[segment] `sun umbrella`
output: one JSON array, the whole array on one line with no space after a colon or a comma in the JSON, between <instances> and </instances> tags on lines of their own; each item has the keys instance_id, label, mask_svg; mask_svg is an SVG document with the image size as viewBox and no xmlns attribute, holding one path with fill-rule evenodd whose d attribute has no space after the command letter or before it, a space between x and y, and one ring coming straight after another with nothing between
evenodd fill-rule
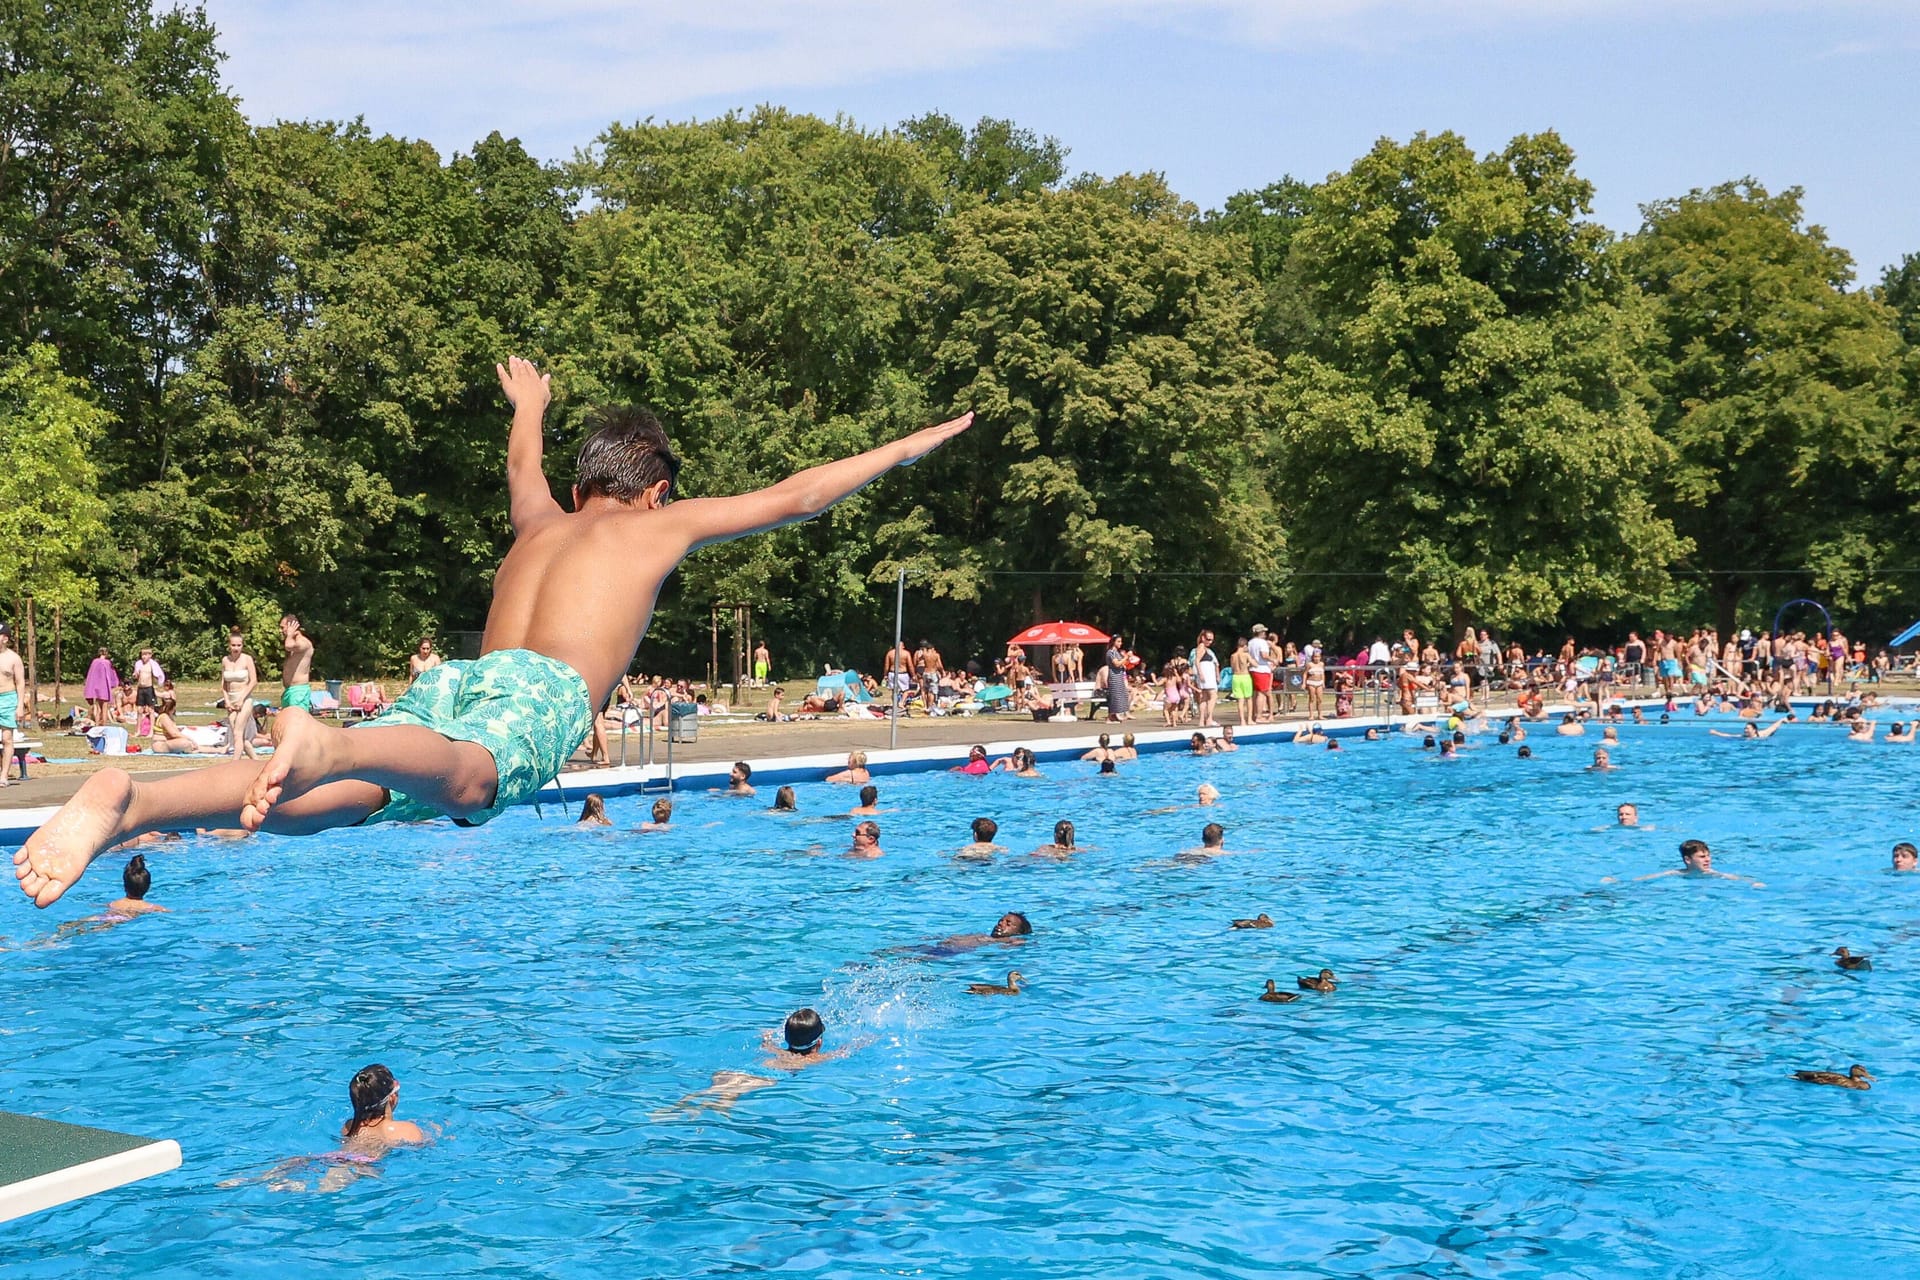
<instances>
[{"instance_id":1,"label":"sun umbrella","mask_svg":"<svg viewBox=\"0 0 1920 1280\"><path fill-rule=\"evenodd\" d=\"M1015 636L1009 643L1022 646L1045 646L1107 641L1110 637L1106 634L1085 624L1074 622L1054 622L1037 624Z\"/></svg>"},{"instance_id":2,"label":"sun umbrella","mask_svg":"<svg viewBox=\"0 0 1920 1280\"><path fill-rule=\"evenodd\" d=\"M1013 689L1003 684L996 684L981 688L975 692L975 699L982 702L992 702L1001 700L1011 697Z\"/></svg>"}]
</instances>

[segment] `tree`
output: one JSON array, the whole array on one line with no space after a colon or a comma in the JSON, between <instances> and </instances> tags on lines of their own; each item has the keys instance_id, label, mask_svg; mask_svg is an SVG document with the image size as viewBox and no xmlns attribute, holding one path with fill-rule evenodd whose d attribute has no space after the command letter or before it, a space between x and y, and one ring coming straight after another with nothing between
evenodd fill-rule
<instances>
[{"instance_id":1,"label":"tree","mask_svg":"<svg viewBox=\"0 0 1920 1280\"><path fill-rule=\"evenodd\" d=\"M1862 293L1848 292L1852 260L1803 219L1798 188L1772 195L1750 178L1649 205L1626 255L1629 268L1656 308L1658 349L1653 368L1659 394L1656 427L1677 455L1663 486L1663 506L1698 549L1691 563L1706 574L1722 634L1734 629L1740 604L1753 587L1764 582L1780 598L1812 589L1854 609L1885 599L1899 584L1876 574L1898 541L1907 512L1896 490L1901 344L1891 312Z\"/></svg>"},{"instance_id":2,"label":"tree","mask_svg":"<svg viewBox=\"0 0 1920 1280\"><path fill-rule=\"evenodd\" d=\"M1501 152L1478 158L1456 134L1381 142L1353 166L1316 189L1291 232L1286 263L1314 316L1313 328L1283 366L1275 458L1294 566L1293 599L1327 619L1377 627L1447 623L1457 632L1475 618L1501 627L1568 616L1594 618L1658 594L1682 543L1652 505L1647 482L1668 457L1648 421L1636 351L1647 335L1644 307L1607 258L1608 234L1588 218L1592 188L1574 173L1572 152L1551 133L1516 138Z\"/></svg>"},{"instance_id":3,"label":"tree","mask_svg":"<svg viewBox=\"0 0 1920 1280\"><path fill-rule=\"evenodd\" d=\"M877 536L891 553L875 571L912 567L940 594L968 606L991 597L992 637L1039 614L1091 611L1120 627L1188 630L1202 607L1229 608L1263 594L1278 554L1256 441L1274 370L1250 335L1260 295L1239 242L1198 232L1187 207L1150 175L964 211L942 229L939 278L912 326L924 339L935 405L974 408L982 426L922 466L910 488L896 491L900 513Z\"/></svg>"},{"instance_id":4,"label":"tree","mask_svg":"<svg viewBox=\"0 0 1920 1280\"><path fill-rule=\"evenodd\" d=\"M111 416L90 400L83 383L60 372L55 351L41 343L28 348L23 355L0 362L0 438L7 441L6 459L0 467L0 598L24 603L30 684L37 692L27 701L30 711L38 694L31 601L70 608L90 593L91 583L81 570L84 559L102 537L104 504L97 492L97 474L89 458Z\"/></svg>"}]
</instances>

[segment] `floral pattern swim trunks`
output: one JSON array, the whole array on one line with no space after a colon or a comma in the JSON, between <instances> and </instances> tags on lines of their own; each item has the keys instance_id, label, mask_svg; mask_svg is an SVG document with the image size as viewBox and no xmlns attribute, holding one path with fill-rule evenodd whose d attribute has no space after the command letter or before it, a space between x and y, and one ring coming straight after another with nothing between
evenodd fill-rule
<instances>
[{"instance_id":1,"label":"floral pattern swim trunks","mask_svg":"<svg viewBox=\"0 0 1920 1280\"><path fill-rule=\"evenodd\" d=\"M525 801L556 776L593 725L588 686L581 675L563 662L529 650L507 649L484 654L480 659L445 662L421 674L402 697L380 714L357 728L410 724L427 728L449 739L479 744L491 753L499 777L493 804L459 820L465 825L481 825L513 805ZM429 807L394 791L387 804L366 822L409 821L443 816Z\"/></svg>"}]
</instances>

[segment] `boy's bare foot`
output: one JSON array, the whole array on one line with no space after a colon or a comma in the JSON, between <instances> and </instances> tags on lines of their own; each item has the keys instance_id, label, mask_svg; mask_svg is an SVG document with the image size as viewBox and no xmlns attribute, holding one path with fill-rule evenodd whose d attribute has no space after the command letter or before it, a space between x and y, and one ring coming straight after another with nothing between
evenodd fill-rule
<instances>
[{"instance_id":1,"label":"boy's bare foot","mask_svg":"<svg viewBox=\"0 0 1920 1280\"><path fill-rule=\"evenodd\" d=\"M23 891L42 909L56 901L82 876L92 860L122 837L121 823L132 799L132 782L127 772L109 767L88 778L75 795L14 854L14 871Z\"/></svg>"},{"instance_id":2,"label":"boy's bare foot","mask_svg":"<svg viewBox=\"0 0 1920 1280\"><path fill-rule=\"evenodd\" d=\"M283 801L291 800L330 780L333 757L331 736L338 731L319 724L304 708L284 708L275 715L271 732L275 751L247 790L240 816L240 826L251 833L260 830L273 806Z\"/></svg>"}]
</instances>

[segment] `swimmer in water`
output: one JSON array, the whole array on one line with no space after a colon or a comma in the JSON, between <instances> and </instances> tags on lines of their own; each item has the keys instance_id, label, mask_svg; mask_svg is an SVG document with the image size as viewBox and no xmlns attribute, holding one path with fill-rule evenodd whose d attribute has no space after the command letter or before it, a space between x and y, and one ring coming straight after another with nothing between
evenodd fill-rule
<instances>
[{"instance_id":1,"label":"swimmer in water","mask_svg":"<svg viewBox=\"0 0 1920 1280\"><path fill-rule=\"evenodd\" d=\"M1672 876L1723 878L1749 884L1756 889L1765 887L1763 883L1749 878L1713 869L1711 850L1705 842L1695 839L1684 841L1680 846L1682 867L1635 878L1636 882ZM1613 877L1605 877L1602 883L1614 883Z\"/></svg>"},{"instance_id":2,"label":"swimmer in water","mask_svg":"<svg viewBox=\"0 0 1920 1280\"><path fill-rule=\"evenodd\" d=\"M772 809L776 812L797 812L797 798L794 788L789 785L782 785L776 792Z\"/></svg>"},{"instance_id":3,"label":"swimmer in water","mask_svg":"<svg viewBox=\"0 0 1920 1280\"><path fill-rule=\"evenodd\" d=\"M962 935L947 938L931 949L937 954L952 954L972 950L988 944L1020 945L1032 935L1032 924L1022 912L1007 912L996 922L990 933Z\"/></svg>"},{"instance_id":4,"label":"swimmer in water","mask_svg":"<svg viewBox=\"0 0 1920 1280\"><path fill-rule=\"evenodd\" d=\"M429 1141L428 1135L415 1123L395 1119L400 1085L389 1068L374 1063L358 1071L348 1085L352 1115L342 1128L340 1149L318 1157L298 1157L281 1163L262 1177L273 1191L306 1191L306 1183L292 1179L290 1174L303 1169L323 1165L328 1167L315 1189L325 1192L337 1191L373 1171L371 1167L395 1147L420 1145ZM248 1179L233 1179L218 1184L223 1187L237 1186Z\"/></svg>"},{"instance_id":5,"label":"swimmer in water","mask_svg":"<svg viewBox=\"0 0 1920 1280\"><path fill-rule=\"evenodd\" d=\"M1197 789L1197 803L1201 806L1211 806L1218 802L1220 794L1217 788L1212 783L1201 783Z\"/></svg>"},{"instance_id":6,"label":"swimmer in water","mask_svg":"<svg viewBox=\"0 0 1920 1280\"><path fill-rule=\"evenodd\" d=\"M1295 744L1304 745L1319 745L1329 740L1321 730L1321 726L1317 723L1310 723L1297 731L1292 740Z\"/></svg>"},{"instance_id":7,"label":"swimmer in water","mask_svg":"<svg viewBox=\"0 0 1920 1280\"><path fill-rule=\"evenodd\" d=\"M997 823L989 817L978 817L971 822L972 842L962 847L955 856L963 859L983 861L990 860L994 854L1006 852L1005 848L994 842L997 835Z\"/></svg>"},{"instance_id":8,"label":"swimmer in water","mask_svg":"<svg viewBox=\"0 0 1920 1280\"><path fill-rule=\"evenodd\" d=\"M1913 743L1916 737L1914 725L1903 722L1894 722L1891 726L1889 732L1883 740L1888 743Z\"/></svg>"},{"instance_id":9,"label":"swimmer in water","mask_svg":"<svg viewBox=\"0 0 1920 1280\"><path fill-rule=\"evenodd\" d=\"M1108 759L1100 762L1098 769L1098 775L1103 776L1113 776L1117 775L1117 767L1114 761Z\"/></svg>"},{"instance_id":10,"label":"swimmer in water","mask_svg":"<svg viewBox=\"0 0 1920 1280\"><path fill-rule=\"evenodd\" d=\"M1585 732L1585 726L1571 713L1567 713L1555 730L1557 734L1564 736L1582 736Z\"/></svg>"},{"instance_id":11,"label":"swimmer in water","mask_svg":"<svg viewBox=\"0 0 1920 1280\"><path fill-rule=\"evenodd\" d=\"M1189 740L1189 750L1191 754L1202 756L1212 753L1213 748L1203 733L1194 731Z\"/></svg>"},{"instance_id":12,"label":"swimmer in water","mask_svg":"<svg viewBox=\"0 0 1920 1280\"><path fill-rule=\"evenodd\" d=\"M641 824L638 830L650 832L666 831L670 828L672 809L672 800L662 798L655 801L651 809L651 821Z\"/></svg>"},{"instance_id":13,"label":"swimmer in water","mask_svg":"<svg viewBox=\"0 0 1920 1280\"><path fill-rule=\"evenodd\" d=\"M613 826L612 822L606 814L603 797L596 793L588 793L583 800L576 826Z\"/></svg>"},{"instance_id":14,"label":"swimmer in water","mask_svg":"<svg viewBox=\"0 0 1920 1280\"><path fill-rule=\"evenodd\" d=\"M846 768L830 775L824 780L829 783L865 784L870 781L870 774L867 768L867 754L858 750L849 754Z\"/></svg>"},{"instance_id":15,"label":"swimmer in water","mask_svg":"<svg viewBox=\"0 0 1920 1280\"><path fill-rule=\"evenodd\" d=\"M988 760L988 754L984 746L976 744L970 747L967 762L961 766L956 766L950 771L973 775L987 774L993 769Z\"/></svg>"},{"instance_id":16,"label":"swimmer in water","mask_svg":"<svg viewBox=\"0 0 1920 1280\"><path fill-rule=\"evenodd\" d=\"M1082 761L1101 763L1114 760L1114 752L1110 742L1110 735L1104 732L1098 735L1096 747L1083 754Z\"/></svg>"},{"instance_id":17,"label":"swimmer in water","mask_svg":"<svg viewBox=\"0 0 1920 1280\"><path fill-rule=\"evenodd\" d=\"M877 824L870 820L859 823L854 830L851 847L845 856L856 859L876 859L884 855L879 843L881 833Z\"/></svg>"},{"instance_id":18,"label":"swimmer in water","mask_svg":"<svg viewBox=\"0 0 1920 1280\"><path fill-rule=\"evenodd\" d=\"M1052 858L1058 860L1065 860L1076 851L1074 826L1070 821L1060 820L1056 824L1052 843L1038 847L1031 852L1031 856Z\"/></svg>"},{"instance_id":19,"label":"swimmer in water","mask_svg":"<svg viewBox=\"0 0 1920 1280\"><path fill-rule=\"evenodd\" d=\"M1638 828L1640 826L1637 806L1631 803L1621 803L1616 810L1617 824L1622 827Z\"/></svg>"},{"instance_id":20,"label":"swimmer in water","mask_svg":"<svg viewBox=\"0 0 1920 1280\"><path fill-rule=\"evenodd\" d=\"M1893 846L1891 859L1892 869L1896 872L1910 872L1916 870L1916 866L1920 864L1920 850L1916 850L1916 846L1909 842L1901 842Z\"/></svg>"},{"instance_id":21,"label":"swimmer in water","mask_svg":"<svg viewBox=\"0 0 1920 1280\"><path fill-rule=\"evenodd\" d=\"M1236 752L1239 748L1234 732L1234 727L1229 724L1221 727L1221 734L1212 744L1212 750L1217 753L1227 753Z\"/></svg>"},{"instance_id":22,"label":"swimmer in water","mask_svg":"<svg viewBox=\"0 0 1920 1280\"><path fill-rule=\"evenodd\" d=\"M1599 748L1595 750L1592 763L1588 767L1589 771L1613 771L1618 767L1611 763L1610 755L1605 748Z\"/></svg>"},{"instance_id":23,"label":"swimmer in water","mask_svg":"<svg viewBox=\"0 0 1920 1280\"><path fill-rule=\"evenodd\" d=\"M135 854L123 869L123 885L125 896L106 907L108 915L129 918L140 914L166 912L167 908L144 900L151 887L151 876L143 854Z\"/></svg>"},{"instance_id":24,"label":"swimmer in water","mask_svg":"<svg viewBox=\"0 0 1920 1280\"><path fill-rule=\"evenodd\" d=\"M1739 733L1731 733L1715 729L1708 730L1711 736L1732 739L1753 740L1769 738L1780 729L1787 721L1783 719L1775 721L1762 730L1752 721L1747 722Z\"/></svg>"},{"instance_id":25,"label":"swimmer in water","mask_svg":"<svg viewBox=\"0 0 1920 1280\"><path fill-rule=\"evenodd\" d=\"M874 815L882 812L877 806L878 788L870 783L861 787L859 794L860 804L849 811L850 816Z\"/></svg>"},{"instance_id":26,"label":"swimmer in water","mask_svg":"<svg viewBox=\"0 0 1920 1280\"><path fill-rule=\"evenodd\" d=\"M1855 718L1846 739L1851 742L1869 742L1873 741L1878 722Z\"/></svg>"},{"instance_id":27,"label":"swimmer in water","mask_svg":"<svg viewBox=\"0 0 1920 1280\"><path fill-rule=\"evenodd\" d=\"M1517 754L1517 758L1523 760L1533 758L1533 753L1530 747L1523 745L1518 748Z\"/></svg>"},{"instance_id":28,"label":"swimmer in water","mask_svg":"<svg viewBox=\"0 0 1920 1280\"><path fill-rule=\"evenodd\" d=\"M753 797L756 793L750 783L752 768L746 761L737 761L730 770L729 783L726 794L739 797Z\"/></svg>"},{"instance_id":29,"label":"swimmer in water","mask_svg":"<svg viewBox=\"0 0 1920 1280\"><path fill-rule=\"evenodd\" d=\"M767 1030L762 1037L762 1068L793 1072L847 1056L861 1045L855 1042L834 1050L823 1050L825 1022L815 1010L805 1007L790 1014L779 1031ZM695 1115L703 1111L726 1111L747 1094L779 1083L776 1078L737 1070L716 1071L708 1087L681 1099L672 1107L655 1112L652 1117L656 1121Z\"/></svg>"}]
</instances>

